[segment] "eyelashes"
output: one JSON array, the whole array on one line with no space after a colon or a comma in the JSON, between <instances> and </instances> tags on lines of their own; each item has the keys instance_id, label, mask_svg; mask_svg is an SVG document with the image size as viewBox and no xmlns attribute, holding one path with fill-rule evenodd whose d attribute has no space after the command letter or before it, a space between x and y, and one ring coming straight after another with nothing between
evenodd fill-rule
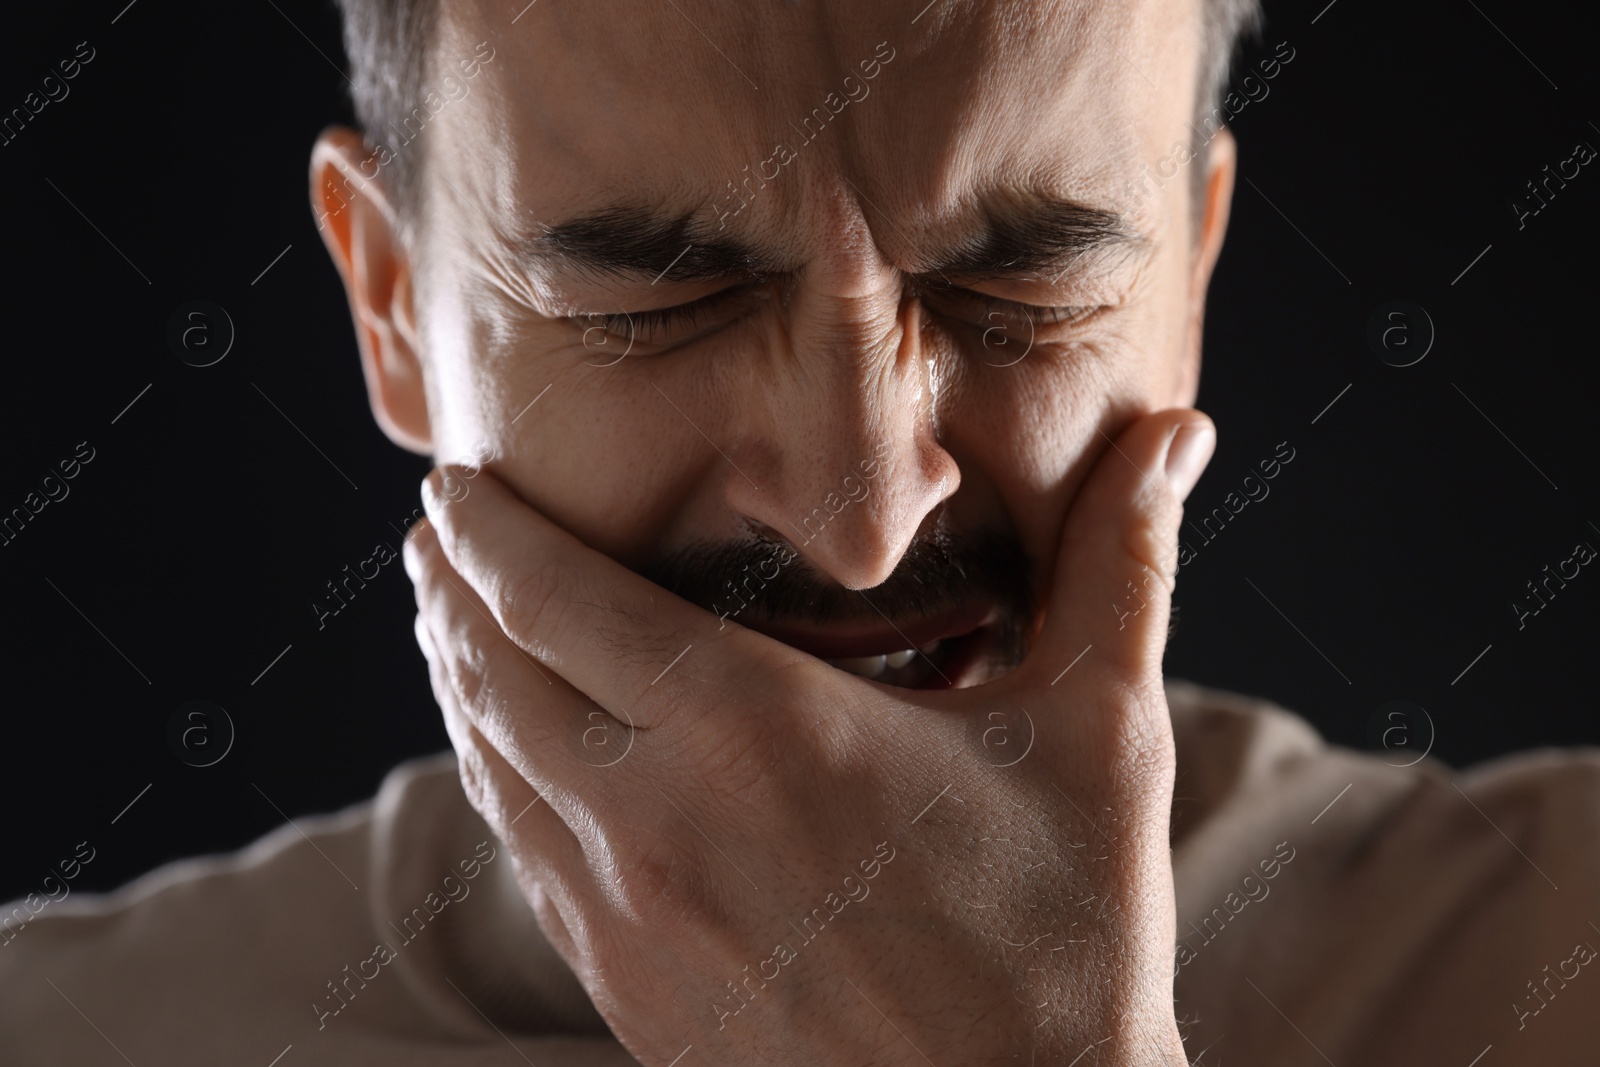
<instances>
[{"instance_id":1,"label":"eyelashes","mask_svg":"<svg viewBox=\"0 0 1600 1067\"><path fill-rule=\"evenodd\" d=\"M940 317L981 330L1024 328L1031 332L1043 332L1052 327L1073 327L1081 324L1102 308L1098 305L1039 305L987 295L970 290L952 287L923 290L920 297L929 310Z\"/></svg>"},{"instance_id":2,"label":"eyelashes","mask_svg":"<svg viewBox=\"0 0 1600 1067\"><path fill-rule=\"evenodd\" d=\"M770 291L760 287L738 285L683 304L643 311L598 313L569 316L566 320L584 331L586 337L597 329L629 343L675 347L707 337L746 317L764 302ZM920 287L916 296L932 314L949 323L970 328L989 337L997 331L1031 337L1078 327L1104 308L1099 305L1039 305L991 296L957 286Z\"/></svg>"},{"instance_id":3,"label":"eyelashes","mask_svg":"<svg viewBox=\"0 0 1600 1067\"><path fill-rule=\"evenodd\" d=\"M683 344L729 325L749 312L758 301L756 292L749 287L736 286L684 304L644 311L587 314L568 317L568 321L588 331L599 328L625 341L649 344Z\"/></svg>"}]
</instances>

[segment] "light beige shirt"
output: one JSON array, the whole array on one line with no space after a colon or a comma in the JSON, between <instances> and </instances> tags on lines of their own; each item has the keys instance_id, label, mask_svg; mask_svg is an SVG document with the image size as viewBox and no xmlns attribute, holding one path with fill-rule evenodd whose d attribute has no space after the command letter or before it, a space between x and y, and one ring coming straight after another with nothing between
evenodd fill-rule
<instances>
[{"instance_id":1,"label":"light beige shirt","mask_svg":"<svg viewBox=\"0 0 1600 1067\"><path fill-rule=\"evenodd\" d=\"M1457 774L1429 759L1409 768L1325 744L1303 720L1265 702L1171 682L1168 689L1179 754L1172 842L1178 905L1176 1009L1191 1060L1210 1067L1600 1065L1600 750L1550 750L1509 757ZM239 853L172 863L110 894L6 905L11 924L0 931L0 1065L300 1065L631 1064L560 957L543 937L512 877L510 857L467 803L448 753L396 767L371 803L278 829Z\"/></svg>"}]
</instances>

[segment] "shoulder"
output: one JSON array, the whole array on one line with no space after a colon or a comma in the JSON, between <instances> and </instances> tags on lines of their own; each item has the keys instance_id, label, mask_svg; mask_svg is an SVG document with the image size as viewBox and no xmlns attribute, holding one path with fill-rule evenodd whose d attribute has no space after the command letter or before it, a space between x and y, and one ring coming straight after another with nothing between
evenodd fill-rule
<instances>
[{"instance_id":1,"label":"shoulder","mask_svg":"<svg viewBox=\"0 0 1600 1067\"><path fill-rule=\"evenodd\" d=\"M1291 773L1293 769L1326 754L1327 744L1305 720L1267 700L1201 686L1187 681L1168 679L1166 689L1177 751L1178 766L1173 805L1173 841L1178 843L1222 807Z\"/></svg>"},{"instance_id":2,"label":"shoulder","mask_svg":"<svg viewBox=\"0 0 1600 1067\"><path fill-rule=\"evenodd\" d=\"M333 814L297 818L237 852L172 862L108 894L71 893L32 911L27 900L5 904L0 914L14 919L0 931L0 1043L10 1064L115 1062L186 1064L271 1062L291 1045L295 1063L445 1064L483 1054L474 1042L504 1042L444 981L440 961L469 911L513 885L507 861L494 862L496 844L463 796L452 753L403 763L388 774L374 798ZM613 1054L615 1045L574 1038L555 1041L556 1063L591 1063ZM475 891L481 900L459 904Z\"/></svg>"},{"instance_id":3,"label":"shoulder","mask_svg":"<svg viewBox=\"0 0 1600 1067\"><path fill-rule=\"evenodd\" d=\"M1407 749L1366 753L1327 743L1306 720L1270 701L1174 680L1166 684L1178 755L1172 839L1180 853L1196 838L1212 840L1223 822L1229 835L1254 822L1266 827L1302 824L1308 836L1366 838L1377 824L1391 831L1444 818L1452 832L1447 841L1455 844L1483 833L1505 839L1489 816L1499 813L1538 849L1581 843L1600 846L1600 747L1543 748L1506 755L1460 771Z\"/></svg>"},{"instance_id":4,"label":"shoulder","mask_svg":"<svg viewBox=\"0 0 1600 1067\"><path fill-rule=\"evenodd\" d=\"M1174 805L1173 852L1178 905L1177 993L1201 1040L1226 1030L1234 1054L1275 1062L1301 1055L1306 1041L1283 1022L1286 1014L1336 1063L1469 1062L1490 1043L1520 1049L1524 1062L1580 1063L1579 1050L1600 1047L1600 1024L1577 998L1534 997L1533 983L1600 944L1600 823L1600 749L1581 748L1520 753L1459 771L1430 758L1360 752L1325 743L1306 722L1272 703L1175 682L1169 686L1179 766Z\"/></svg>"}]
</instances>

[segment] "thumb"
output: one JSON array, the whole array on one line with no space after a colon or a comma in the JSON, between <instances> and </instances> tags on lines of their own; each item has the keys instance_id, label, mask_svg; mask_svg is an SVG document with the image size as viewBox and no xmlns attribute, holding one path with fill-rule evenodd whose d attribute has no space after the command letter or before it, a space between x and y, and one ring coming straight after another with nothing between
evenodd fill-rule
<instances>
[{"instance_id":1,"label":"thumb","mask_svg":"<svg viewBox=\"0 0 1600 1067\"><path fill-rule=\"evenodd\" d=\"M1214 453L1217 432L1209 417L1194 409L1171 409L1144 416L1122 432L1101 455L1068 513L1043 626L1035 651L1040 671L1053 685L1071 663L1085 674L1107 669L1130 684L1159 683L1177 562L1176 544L1183 502Z\"/></svg>"}]
</instances>

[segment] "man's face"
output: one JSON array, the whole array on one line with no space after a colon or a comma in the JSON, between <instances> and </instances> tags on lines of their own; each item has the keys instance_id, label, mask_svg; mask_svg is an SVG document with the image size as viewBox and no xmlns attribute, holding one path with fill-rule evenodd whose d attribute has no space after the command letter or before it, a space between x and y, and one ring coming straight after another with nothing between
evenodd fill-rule
<instances>
[{"instance_id":1,"label":"man's face","mask_svg":"<svg viewBox=\"0 0 1600 1067\"><path fill-rule=\"evenodd\" d=\"M711 610L894 685L974 684L1020 658L1056 553L1064 515L1092 461L1134 416L1194 399L1202 295L1222 223L1191 200L1192 176L1152 177L1176 141L1190 142L1200 36L1198 0L1111 3L829 2L750 5L589 1L532 6L443 4L434 84L485 40L494 48L466 95L430 120L420 239L407 251L416 326L388 336L380 367L416 359L425 388L426 427L415 432L441 462L482 462L532 505L589 544ZM1225 201L1232 157L1212 143Z\"/></svg>"}]
</instances>

